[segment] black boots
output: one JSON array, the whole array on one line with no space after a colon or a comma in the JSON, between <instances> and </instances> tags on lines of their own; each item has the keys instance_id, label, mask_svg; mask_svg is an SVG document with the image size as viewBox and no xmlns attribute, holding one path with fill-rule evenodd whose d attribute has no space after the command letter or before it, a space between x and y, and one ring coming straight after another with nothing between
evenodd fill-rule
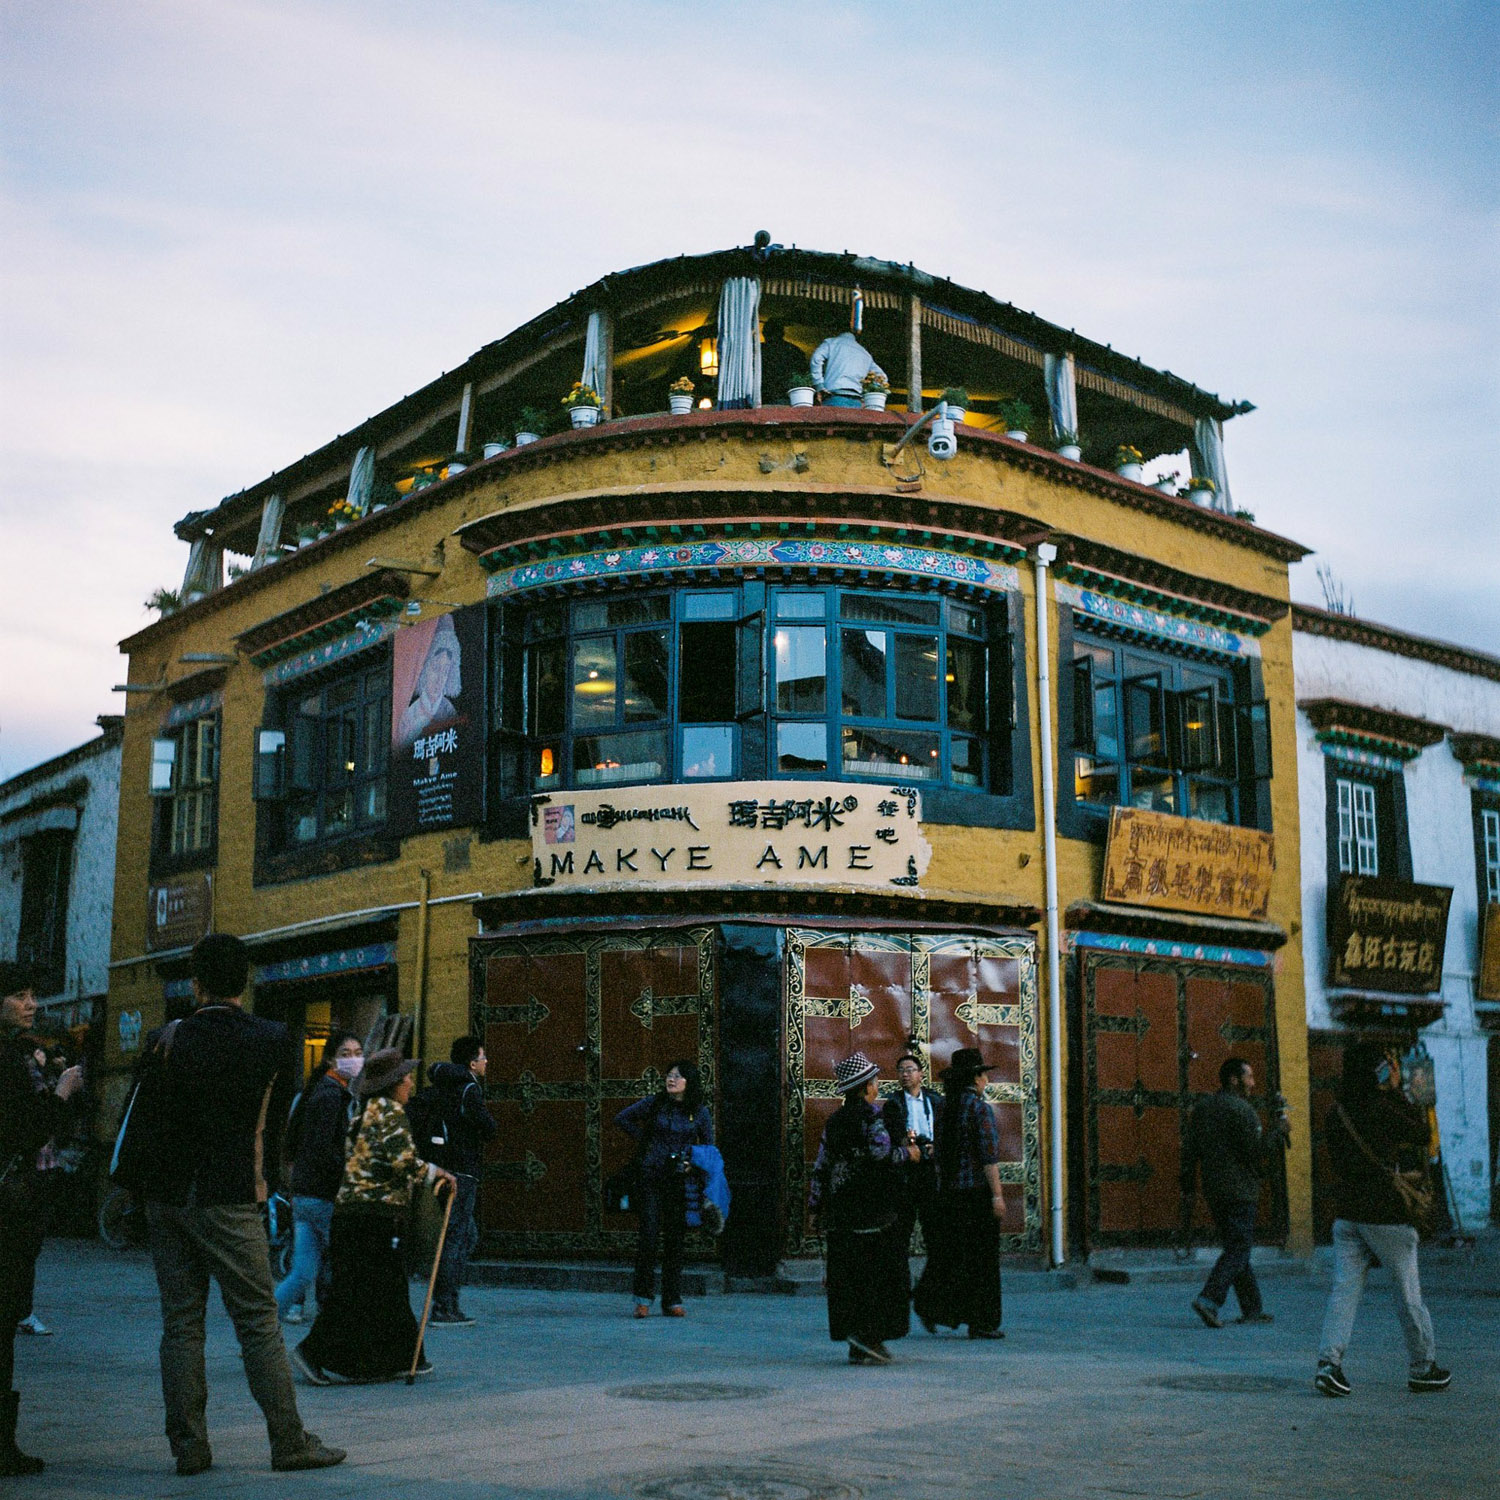
<instances>
[{"instance_id":1,"label":"black boots","mask_svg":"<svg viewBox=\"0 0 1500 1500\"><path fill-rule=\"evenodd\" d=\"M41 1459L30 1457L17 1448L15 1441L19 1398L18 1393L12 1391L0 1396L0 1476L20 1476L37 1474L43 1471L45 1465Z\"/></svg>"}]
</instances>

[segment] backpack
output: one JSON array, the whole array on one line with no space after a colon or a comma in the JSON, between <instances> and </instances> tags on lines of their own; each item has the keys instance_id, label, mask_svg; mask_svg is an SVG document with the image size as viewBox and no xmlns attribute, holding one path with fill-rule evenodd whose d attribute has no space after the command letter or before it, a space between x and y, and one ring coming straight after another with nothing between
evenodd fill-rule
<instances>
[{"instance_id":1,"label":"backpack","mask_svg":"<svg viewBox=\"0 0 1500 1500\"><path fill-rule=\"evenodd\" d=\"M413 1095L405 1106L418 1154L424 1159L448 1170L451 1162L456 1122L451 1116L461 1101L453 1098L452 1093L436 1084L430 1084Z\"/></svg>"}]
</instances>

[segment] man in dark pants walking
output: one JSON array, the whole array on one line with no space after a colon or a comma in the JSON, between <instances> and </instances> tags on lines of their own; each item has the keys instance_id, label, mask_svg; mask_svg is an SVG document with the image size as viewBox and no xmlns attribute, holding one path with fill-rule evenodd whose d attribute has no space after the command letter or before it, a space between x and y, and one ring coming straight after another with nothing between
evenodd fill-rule
<instances>
[{"instance_id":1,"label":"man in dark pants walking","mask_svg":"<svg viewBox=\"0 0 1500 1500\"><path fill-rule=\"evenodd\" d=\"M161 1373L168 1436L180 1475L200 1474L213 1464L206 1423L205 1319L210 1279L216 1280L238 1338L247 1380L267 1422L274 1470L326 1468L343 1460L345 1451L325 1446L302 1426L277 1313L262 1207L268 1197L267 1166L279 1160L279 1138L297 1072L296 1049L284 1026L246 1014L242 1004L248 978L248 950L237 937L210 933L193 949L192 970L197 1009L157 1043L163 1076L158 1134L163 1150L143 1171L150 1246L162 1304Z\"/></svg>"},{"instance_id":2,"label":"man in dark pants walking","mask_svg":"<svg viewBox=\"0 0 1500 1500\"><path fill-rule=\"evenodd\" d=\"M461 1310L459 1298L469 1257L478 1238L475 1207L484 1149L497 1132L497 1124L484 1103L484 1079L487 1069L487 1053L477 1037L461 1036L452 1043L449 1063L433 1065L429 1075L444 1096L443 1117L449 1122L447 1159L441 1163L454 1173L457 1180L456 1194L435 1286L432 1326L467 1326L476 1321Z\"/></svg>"},{"instance_id":3,"label":"man in dark pants walking","mask_svg":"<svg viewBox=\"0 0 1500 1500\"><path fill-rule=\"evenodd\" d=\"M1251 1264L1257 1209L1268 1150L1283 1148L1290 1132L1285 1112L1279 1112L1268 1139L1248 1098L1254 1088L1254 1071L1246 1060L1232 1056L1220 1066L1220 1092L1197 1101L1191 1117L1182 1163L1181 1186L1185 1200L1191 1200L1200 1169L1203 1192L1224 1249L1191 1307L1209 1328L1222 1327L1220 1313L1232 1284L1241 1310L1241 1323L1267 1323L1273 1320L1265 1310Z\"/></svg>"}]
</instances>

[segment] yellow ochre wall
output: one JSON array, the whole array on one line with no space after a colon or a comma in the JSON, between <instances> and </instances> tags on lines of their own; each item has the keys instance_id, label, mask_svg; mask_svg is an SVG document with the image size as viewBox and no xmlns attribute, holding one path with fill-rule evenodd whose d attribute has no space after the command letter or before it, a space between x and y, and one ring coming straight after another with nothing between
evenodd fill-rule
<instances>
[{"instance_id":1,"label":"yellow ochre wall","mask_svg":"<svg viewBox=\"0 0 1500 1500\"><path fill-rule=\"evenodd\" d=\"M137 637L128 672L132 684L185 675L182 652L233 652L235 635L362 574L371 556L422 563L441 549L440 577L411 576L412 597L432 604L423 616L484 599L486 574L451 534L464 523L506 508L560 502L538 531L569 531L577 524L564 497L606 491L735 488L746 495L742 515L757 514L756 491L795 489L834 496L851 489L892 491L892 474L879 463L879 441L763 427L720 430L709 427L669 446L621 448L583 438L543 465L501 459L402 503L386 525L350 528L295 559L278 563L259 588L228 587L186 619L168 619ZM401 1010L414 1007L419 871L430 871L432 900L427 971L427 1054L436 1058L467 1025L467 942L477 930L470 903L443 898L520 889L530 884L530 843L480 840L477 829L407 838L398 861L254 889L253 748L265 697L261 671L242 658L230 669L223 693L219 824L214 919L216 929L245 934L365 908L413 903L399 918L398 969ZM1289 597L1286 563L1238 543L1017 466L1008 451L986 445L943 464L928 460L921 497L987 505L1208 578L1280 599ZM1292 935L1278 957L1276 1004L1282 1091L1292 1100L1307 1099L1307 1052L1300 937L1300 891L1290 616L1260 637L1265 689L1271 708L1276 873L1268 916ZM1041 818L1033 831L927 825L934 854L924 883L928 892L1044 906ZM167 709L166 699L131 694L126 716L112 951L117 965L144 954L151 805L147 789L150 742ZM1292 1246L1303 1251L1311 1246L1311 1164L1307 1122L1295 1116L1287 1167ZM150 962L115 968L109 1013L139 1009L146 1030L162 1019L161 983ZM1059 906L1098 896L1101 852L1085 842L1058 840ZM1037 666L1033 569L1028 561L1019 566L1025 602L1028 698L1034 720ZM1040 812L1040 738L1032 733L1032 783ZM106 1060L117 1068L129 1063L110 1024ZM1050 613L1056 704L1058 611ZM796 475L788 460L805 453L808 467Z\"/></svg>"}]
</instances>

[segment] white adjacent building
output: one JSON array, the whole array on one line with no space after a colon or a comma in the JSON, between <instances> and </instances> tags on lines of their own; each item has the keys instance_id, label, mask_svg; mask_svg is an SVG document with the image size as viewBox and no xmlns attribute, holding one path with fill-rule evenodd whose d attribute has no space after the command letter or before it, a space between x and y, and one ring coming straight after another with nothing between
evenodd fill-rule
<instances>
[{"instance_id":1,"label":"white adjacent building","mask_svg":"<svg viewBox=\"0 0 1500 1500\"><path fill-rule=\"evenodd\" d=\"M1500 1003L1480 997L1478 980L1486 904L1500 903L1500 658L1299 604L1293 608L1306 990L1314 1140L1314 1211L1317 1230L1326 1236L1329 1211L1319 1137L1344 1042L1356 1034L1384 1037L1415 1053L1416 1070L1430 1055L1443 1163L1461 1227L1470 1231L1490 1220L1500 1137ZM1432 988L1411 982L1421 934L1397 932L1382 944L1389 982L1366 966L1352 979L1341 960L1360 950L1344 927L1330 946L1330 907L1338 908L1341 881L1395 886L1400 900L1412 885L1451 889L1440 969L1432 968Z\"/></svg>"},{"instance_id":2,"label":"white adjacent building","mask_svg":"<svg viewBox=\"0 0 1500 1500\"><path fill-rule=\"evenodd\" d=\"M56 1025L73 1026L88 1024L107 995L123 726L121 715L100 716L101 736L0 783L0 957L31 962L39 973L37 993L43 1014Z\"/></svg>"}]
</instances>

